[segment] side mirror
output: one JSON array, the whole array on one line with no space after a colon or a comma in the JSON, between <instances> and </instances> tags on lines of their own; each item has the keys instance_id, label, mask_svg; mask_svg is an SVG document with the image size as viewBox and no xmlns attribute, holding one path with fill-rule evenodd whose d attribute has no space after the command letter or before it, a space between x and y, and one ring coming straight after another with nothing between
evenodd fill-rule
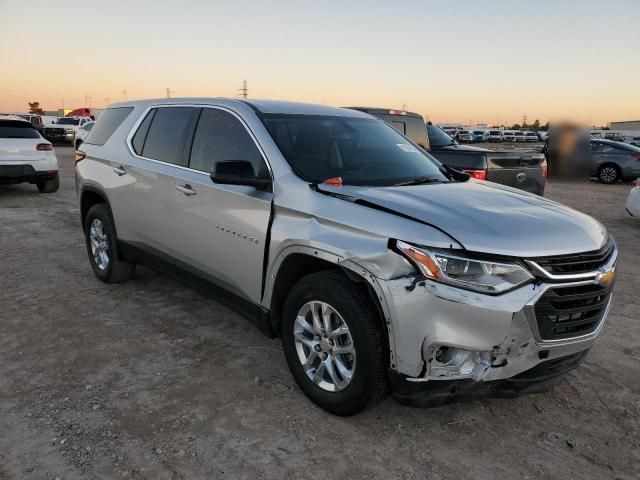
<instances>
[{"instance_id":1,"label":"side mirror","mask_svg":"<svg viewBox=\"0 0 640 480\"><path fill-rule=\"evenodd\" d=\"M215 170L211 172L210 177L214 183L219 184L236 185L251 186L257 189L265 189L269 187L272 181L269 178L256 176L252 165L250 162L242 160L232 160L216 162L215 166Z\"/></svg>"}]
</instances>

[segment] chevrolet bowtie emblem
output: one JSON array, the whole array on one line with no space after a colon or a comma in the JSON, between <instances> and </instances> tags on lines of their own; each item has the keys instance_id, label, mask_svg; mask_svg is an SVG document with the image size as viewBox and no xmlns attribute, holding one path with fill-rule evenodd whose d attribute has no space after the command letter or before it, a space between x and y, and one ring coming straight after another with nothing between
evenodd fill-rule
<instances>
[{"instance_id":1,"label":"chevrolet bowtie emblem","mask_svg":"<svg viewBox=\"0 0 640 480\"><path fill-rule=\"evenodd\" d=\"M606 270L599 270L594 280L600 285L604 287L610 286L614 282L615 276L615 267L612 267Z\"/></svg>"}]
</instances>

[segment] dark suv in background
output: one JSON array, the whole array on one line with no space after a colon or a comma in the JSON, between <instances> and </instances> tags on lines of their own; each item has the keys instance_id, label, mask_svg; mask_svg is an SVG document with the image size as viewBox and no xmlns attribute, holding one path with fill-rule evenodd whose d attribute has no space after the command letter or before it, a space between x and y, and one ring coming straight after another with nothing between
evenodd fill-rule
<instances>
[{"instance_id":1,"label":"dark suv in background","mask_svg":"<svg viewBox=\"0 0 640 480\"><path fill-rule=\"evenodd\" d=\"M438 160L447 166L470 174L473 178L495 182L536 194L543 195L546 184L547 172L547 165L544 154L538 152L517 150L506 152L497 152L482 148L466 145L461 145L443 130L429 122L426 126L422 116L416 113L388 109L361 107L347 107L370 114L380 118L402 133L414 142L427 150Z\"/></svg>"}]
</instances>

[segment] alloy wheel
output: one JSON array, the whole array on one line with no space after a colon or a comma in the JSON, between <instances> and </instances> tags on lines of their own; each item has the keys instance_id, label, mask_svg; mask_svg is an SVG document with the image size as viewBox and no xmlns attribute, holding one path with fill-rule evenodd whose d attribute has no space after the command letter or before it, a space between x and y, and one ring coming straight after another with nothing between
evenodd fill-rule
<instances>
[{"instance_id":1,"label":"alloy wheel","mask_svg":"<svg viewBox=\"0 0 640 480\"><path fill-rule=\"evenodd\" d=\"M612 183L616 181L617 179L617 170L613 167L605 167L601 170L600 174L600 178L603 182L604 183Z\"/></svg>"},{"instance_id":2,"label":"alloy wheel","mask_svg":"<svg viewBox=\"0 0 640 480\"><path fill-rule=\"evenodd\" d=\"M97 267L101 270L107 270L110 261L109 256L109 251L107 237L103 224L100 219L94 218L92 221L90 226L89 237L93 259Z\"/></svg>"},{"instance_id":3,"label":"alloy wheel","mask_svg":"<svg viewBox=\"0 0 640 480\"><path fill-rule=\"evenodd\" d=\"M352 381L356 366L356 353L351 334L347 324L339 313L329 304L319 301L311 301L304 304L298 312L294 325L294 338L298 358L308 378L316 385L325 391L337 392L346 389Z\"/></svg>"}]
</instances>

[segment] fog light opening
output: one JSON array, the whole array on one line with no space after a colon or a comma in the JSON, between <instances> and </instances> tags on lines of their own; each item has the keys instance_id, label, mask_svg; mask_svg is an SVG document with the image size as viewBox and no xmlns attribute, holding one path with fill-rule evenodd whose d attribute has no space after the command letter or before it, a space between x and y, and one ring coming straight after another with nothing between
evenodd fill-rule
<instances>
[{"instance_id":1,"label":"fog light opening","mask_svg":"<svg viewBox=\"0 0 640 480\"><path fill-rule=\"evenodd\" d=\"M456 348L445 346L440 346L436 351L434 357L436 362L443 366L453 366L458 365L464 361L468 355L468 351Z\"/></svg>"}]
</instances>

